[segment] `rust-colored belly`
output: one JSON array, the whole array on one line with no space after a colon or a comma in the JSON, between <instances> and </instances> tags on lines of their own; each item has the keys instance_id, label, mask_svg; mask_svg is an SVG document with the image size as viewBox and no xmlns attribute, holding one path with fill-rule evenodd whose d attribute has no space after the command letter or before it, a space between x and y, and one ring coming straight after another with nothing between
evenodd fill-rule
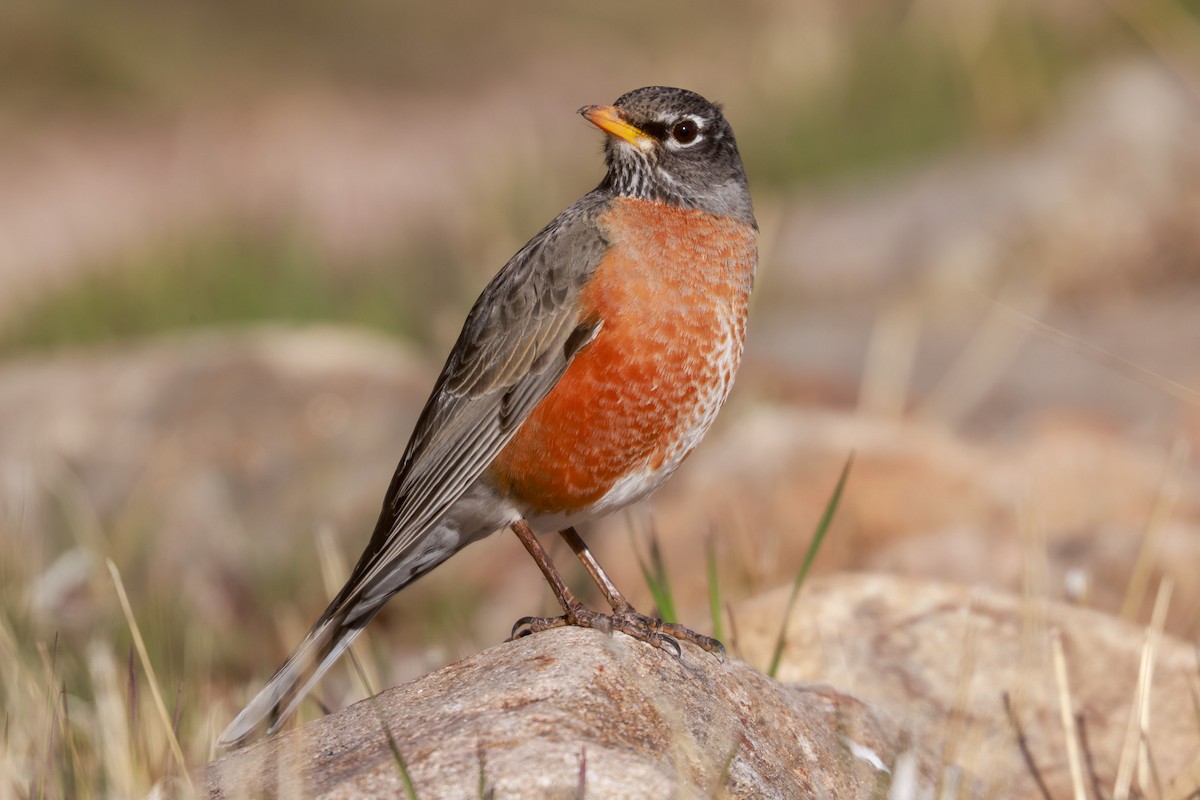
<instances>
[{"instance_id":1,"label":"rust-colored belly","mask_svg":"<svg viewBox=\"0 0 1200 800\"><path fill-rule=\"evenodd\" d=\"M756 232L752 227L697 211L672 208L645 201L618 198L600 220L612 247L581 296L582 317L598 316L603 322L596 338L578 354L554 389L544 398L489 468L488 478L532 515L572 514L595 506L621 482L631 500L641 495L637 481L655 482L655 475L673 470L699 441L729 392L742 352L747 305L757 258Z\"/></svg>"}]
</instances>

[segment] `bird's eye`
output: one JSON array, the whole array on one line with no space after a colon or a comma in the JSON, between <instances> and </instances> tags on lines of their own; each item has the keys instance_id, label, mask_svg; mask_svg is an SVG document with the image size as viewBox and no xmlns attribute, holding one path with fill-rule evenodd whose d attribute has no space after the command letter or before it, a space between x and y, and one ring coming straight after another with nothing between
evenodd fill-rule
<instances>
[{"instance_id":1,"label":"bird's eye","mask_svg":"<svg viewBox=\"0 0 1200 800\"><path fill-rule=\"evenodd\" d=\"M686 145L692 143L697 137L699 133L699 128L696 122L690 119L685 119L676 123L671 130L671 135L674 140L680 144Z\"/></svg>"}]
</instances>

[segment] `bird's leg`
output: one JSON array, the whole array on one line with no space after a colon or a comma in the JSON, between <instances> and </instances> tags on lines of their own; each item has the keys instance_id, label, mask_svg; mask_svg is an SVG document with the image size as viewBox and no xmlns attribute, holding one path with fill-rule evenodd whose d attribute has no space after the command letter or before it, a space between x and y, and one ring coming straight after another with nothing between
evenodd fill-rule
<instances>
[{"instance_id":1,"label":"bird's leg","mask_svg":"<svg viewBox=\"0 0 1200 800\"><path fill-rule=\"evenodd\" d=\"M723 658L725 654L725 648L718 640L693 631L679 624L665 622L660 618L647 616L640 613L624 598L592 553L583 539L572 526L558 532L582 563L607 600L613 611L613 627L641 639L647 640L632 630L642 630L670 638L674 650L678 651L678 644L674 640L682 639Z\"/></svg>"},{"instance_id":2,"label":"bird's leg","mask_svg":"<svg viewBox=\"0 0 1200 800\"><path fill-rule=\"evenodd\" d=\"M582 563L595 583L600 589L614 613L621 613L634 610L632 606L622 595L589 549L586 543L572 526L558 532Z\"/></svg>"},{"instance_id":3,"label":"bird's leg","mask_svg":"<svg viewBox=\"0 0 1200 800\"><path fill-rule=\"evenodd\" d=\"M548 554L526 521L521 518L510 527L534 560L565 612L563 617L523 617L514 624L510 639L514 639L542 631L567 625L596 628L608 632L612 630L610 618L586 608L571 591L551 561Z\"/></svg>"},{"instance_id":4,"label":"bird's leg","mask_svg":"<svg viewBox=\"0 0 1200 800\"><path fill-rule=\"evenodd\" d=\"M574 528L564 529L560 534L583 564L604 595L613 612L610 616L587 609L570 591L526 521L520 520L511 527L539 567L565 612L562 617L524 617L514 625L511 639L550 629L570 625L599 629L609 633L618 630L632 637L671 652L678 657L681 653L678 639L688 641L705 650L723 657L725 651L720 642L679 625L641 614L623 597Z\"/></svg>"},{"instance_id":5,"label":"bird's leg","mask_svg":"<svg viewBox=\"0 0 1200 800\"><path fill-rule=\"evenodd\" d=\"M617 591L576 533L575 538L587 554L587 560L579 556L612 603L621 603L622 613L616 613L616 604L612 616L587 609L571 592L526 521L520 520L512 525L512 529L535 561L565 611L561 617L523 617L514 624L510 640L543 631L568 625L597 629L610 634L615 630L620 630L638 639L667 650L678 657L680 653L679 643L669 636L658 632L648 619L640 617Z\"/></svg>"},{"instance_id":6,"label":"bird's leg","mask_svg":"<svg viewBox=\"0 0 1200 800\"><path fill-rule=\"evenodd\" d=\"M526 521L520 520L512 525L513 530L539 567L565 612L561 617L524 617L514 624L510 640L551 629L570 625L600 630L610 634L617 629L638 639L671 652L678 657L681 651L678 642L670 636L657 630L652 621L637 614L620 595L589 552L585 564L598 582L603 578L602 588L607 596L623 605L620 613L604 614L587 609L571 592Z\"/></svg>"}]
</instances>

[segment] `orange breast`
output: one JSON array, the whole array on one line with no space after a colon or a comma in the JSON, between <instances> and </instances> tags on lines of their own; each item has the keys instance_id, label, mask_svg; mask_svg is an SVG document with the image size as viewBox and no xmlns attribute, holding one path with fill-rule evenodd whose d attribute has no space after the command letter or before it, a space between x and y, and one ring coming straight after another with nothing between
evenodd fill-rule
<instances>
[{"instance_id":1,"label":"orange breast","mask_svg":"<svg viewBox=\"0 0 1200 800\"><path fill-rule=\"evenodd\" d=\"M604 322L595 339L577 355L558 384L542 401L489 468L488 476L499 489L536 514L572 513L596 504L623 477L671 469L694 447L727 395L742 351L747 305L757 258L756 231L750 226L697 211L672 208L645 201L618 198L599 221L612 245L580 299L584 318L596 315Z\"/></svg>"}]
</instances>

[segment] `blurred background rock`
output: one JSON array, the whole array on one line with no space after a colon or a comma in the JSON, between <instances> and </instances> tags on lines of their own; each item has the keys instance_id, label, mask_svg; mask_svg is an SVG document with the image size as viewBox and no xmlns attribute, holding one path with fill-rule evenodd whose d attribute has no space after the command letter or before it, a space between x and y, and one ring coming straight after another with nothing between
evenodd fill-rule
<instances>
[{"instance_id":1,"label":"blurred background rock","mask_svg":"<svg viewBox=\"0 0 1200 800\"><path fill-rule=\"evenodd\" d=\"M1200 5L1190 0L833 2L496 3L264 2L9 0L0 6L0 633L15 645L1 657L87 698L98 667L82 654L98 638L123 660L130 642L103 560L121 569L165 688L179 692L179 726L195 757L325 605L339 564L356 558L433 377L477 292L521 243L601 177L600 138L573 111L651 82L686 86L724 104L739 136L762 229L762 261L745 364L733 400L706 444L654 501L589 533L635 603L651 605L633 554L657 531L685 621L705 619L705 542L716 548L722 597L733 602L791 579L846 456L859 456L817 571L870 569L1063 598L1144 622L1158 577L1177 576L1169 630L1194 640L1200 606L1200 393ZM517 616L550 610L552 600L522 550L502 534L473 547L391 603L363 649L383 683L393 684L503 639ZM347 670L322 690L331 706L356 696ZM9 707L28 702L13 670L0 669Z\"/></svg>"}]
</instances>

